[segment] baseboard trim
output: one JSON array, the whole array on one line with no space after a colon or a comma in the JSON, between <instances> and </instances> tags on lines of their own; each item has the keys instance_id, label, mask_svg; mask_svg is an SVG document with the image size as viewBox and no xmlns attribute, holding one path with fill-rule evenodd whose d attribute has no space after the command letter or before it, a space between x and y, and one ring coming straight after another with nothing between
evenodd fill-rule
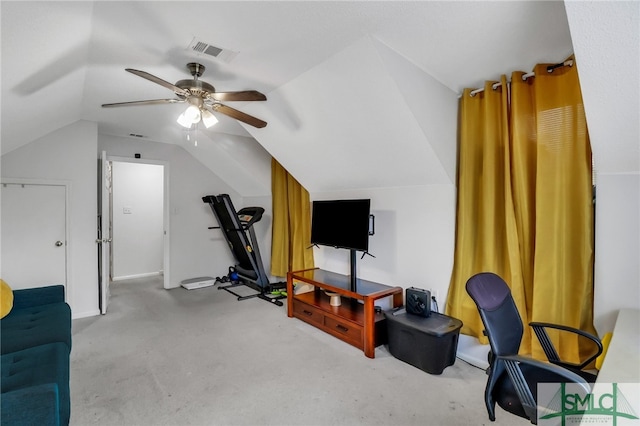
<instances>
[{"instance_id":1,"label":"baseboard trim","mask_svg":"<svg viewBox=\"0 0 640 426\"><path fill-rule=\"evenodd\" d=\"M468 335L460 334L459 337L457 351L457 357L479 368L484 369L488 368L489 364L488 363L487 356L490 349L489 345L480 344L477 338Z\"/></svg>"},{"instance_id":2,"label":"baseboard trim","mask_svg":"<svg viewBox=\"0 0 640 426\"><path fill-rule=\"evenodd\" d=\"M90 311L79 313L73 313L72 315L72 319L78 319L101 315L99 310L92 310Z\"/></svg>"},{"instance_id":3,"label":"baseboard trim","mask_svg":"<svg viewBox=\"0 0 640 426\"><path fill-rule=\"evenodd\" d=\"M124 276L114 277L113 276L112 281L119 281L133 279L150 277L163 275L162 274L161 272L149 272L151 273L147 273L128 275Z\"/></svg>"}]
</instances>

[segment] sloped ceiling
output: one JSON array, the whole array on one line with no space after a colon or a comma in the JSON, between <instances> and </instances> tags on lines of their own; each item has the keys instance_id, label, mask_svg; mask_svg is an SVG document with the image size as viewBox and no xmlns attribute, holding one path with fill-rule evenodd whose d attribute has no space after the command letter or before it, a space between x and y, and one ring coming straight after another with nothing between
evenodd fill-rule
<instances>
[{"instance_id":1,"label":"sloped ceiling","mask_svg":"<svg viewBox=\"0 0 640 426\"><path fill-rule=\"evenodd\" d=\"M368 37L364 37L324 62L272 92L269 97L277 107L271 110L265 105L251 105L263 116L268 117L275 130L259 137L260 142L280 161L287 165L287 169L312 192L364 188L410 186L420 184L441 184L450 182L450 176L431 145L396 81L401 82L401 77L414 77L409 73L397 74L385 66L385 60L402 64L411 69L416 67L400 57L388 57L388 49ZM449 110L455 118L456 96L449 90ZM418 81L411 80L416 91L422 88L421 80L428 80L429 76L421 72ZM453 132L448 139L452 147L456 144ZM456 164L449 160L448 165L452 174ZM297 109L295 105L307 104L303 109ZM281 137L284 133L290 136L284 141ZM423 104L428 98L424 91ZM286 114L278 118L274 113ZM362 169L373 172L362 173Z\"/></svg>"},{"instance_id":2,"label":"sloped ceiling","mask_svg":"<svg viewBox=\"0 0 640 426\"><path fill-rule=\"evenodd\" d=\"M98 122L99 133L127 137L133 133L147 140L181 145L225 180L244 197L269 194L269 161L273 154L309 191L451 183L455 170L455 116L457 97L464 87L479 87L483 81L517 69L528 71L538 62L558 62L574 52L564 5L561 1L467 2L348 2L281 2L277 1L237 2L136 2L1 2L2 42L2 154L80 119ZM172 83L190 77L185 65L195 60L208 67L201 79L213 84L218 91L255 89L267 94L267 102L235 103L231 106L268 121L268 126L260 130L220 115L217 126L189 134L174 122L184 106L174 104L104 109L102 103L173 97L167 89L124 71L125 67L143 70ZM240 53L229 63L186 49L194 38Z\"/></svg>"}]
</instances>

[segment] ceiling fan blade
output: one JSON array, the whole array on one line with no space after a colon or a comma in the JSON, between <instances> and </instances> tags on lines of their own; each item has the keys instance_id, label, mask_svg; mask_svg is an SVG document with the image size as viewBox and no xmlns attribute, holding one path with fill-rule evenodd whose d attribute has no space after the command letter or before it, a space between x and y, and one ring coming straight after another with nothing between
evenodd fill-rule
<instances>
[{"instance_id":1,"label":"ceiling fan blade","mask_svg":"<svg viewBox=\"0 0 640 426\"><path fill-rule=\"evenodd\" d=\"M177 94L185 97L189 95L188 91L162 79L144 71L128 68L124 70L146 79L160 85L173 91Z\"/></svg>"},{"instance_id":2,"label":"ceiling fan blade","mask_svg":"<svg viewBox=\"0 0 640 426\"><path fill-rule=\"evenodd\" d=\"M211 107L215 111L226 115L250 125L259 128L264 128L267 124L266 122L247 114L235 109L222 104L216 104Z\"/></svg>"},{"instance_id":3,"label":"ceiling fan blade","mask_svg":"<svg viewBox=\"0 0 640 426\"><path fill-rule=\"evenodd\" d=\"M148 100L134 101L115 103L102 104L102 107L113 107L126 106L149 105L159 104L174 103L184 103L184 100L176 99L158 99L154 100Z\"/></svg>"},{"instance_id":4,"label":"ceiling fan blade","mask_svg":"<svg viewBox=\"0 0 640 426\"><path fill-rule=\"evenodd\" d=\"M247 91L229 92L218 92L210 93L208 97L214 100L221 101L266 101L266 96L258 91L252 90Z\"/></svg>"}]
</instances>

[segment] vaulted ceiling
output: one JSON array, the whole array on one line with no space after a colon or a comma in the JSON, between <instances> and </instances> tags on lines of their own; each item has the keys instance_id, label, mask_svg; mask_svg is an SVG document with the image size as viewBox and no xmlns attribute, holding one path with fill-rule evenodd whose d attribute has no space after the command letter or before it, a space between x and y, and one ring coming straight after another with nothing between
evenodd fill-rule
<instances>
[{"instance_id":1,"label":"vaulted ceiling","mask_svg":"<svg viewBox=\"0 0 640 426\"><path fill-rule=\"evenodd\" d=\"M270 158L274 156L311 191L453 183L455 168L455 115L457 96L465 87L480 87L484 81L515 70L529 71L538 62L560 62L575 51L563 1L464 2L412 1L359 2L288 1L170 2L133 1L1 2L2 59L2 154L78 120L97 121L99 133L181 145L223 178L243 196L268 195ZM227 104L269 122L266 128L256 129L219 114L216 126L190 134L175 122L185 105L173 104L101 109L103 103L175 97L170 90L125 71L125 67L143 70L172 83L190 76L185 64L198 61L207 68L201 79L214 85L217 91L257 90L267 95L267 102L235 102ZM188 47L198 40L238 54L229 60L199 53Z\"/></svg>"}]
</instances>

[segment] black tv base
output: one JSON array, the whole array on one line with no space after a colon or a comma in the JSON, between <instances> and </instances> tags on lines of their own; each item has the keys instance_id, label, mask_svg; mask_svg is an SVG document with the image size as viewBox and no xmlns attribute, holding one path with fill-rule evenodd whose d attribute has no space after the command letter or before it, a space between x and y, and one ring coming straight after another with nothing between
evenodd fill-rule
<instances>
[{"instance_id":1,"label":"black tv base","mask_svg":"<svg viewBox=\"0 0 640 426\"><path fill-rule=\"evenodd\" d=\"M352 249L350 251L350 290L355 293L357 292L356 290L357 284L356 286L357 281L356 266L357 259L356 258L356 250Z\"/></svg>"}]
</instances>

